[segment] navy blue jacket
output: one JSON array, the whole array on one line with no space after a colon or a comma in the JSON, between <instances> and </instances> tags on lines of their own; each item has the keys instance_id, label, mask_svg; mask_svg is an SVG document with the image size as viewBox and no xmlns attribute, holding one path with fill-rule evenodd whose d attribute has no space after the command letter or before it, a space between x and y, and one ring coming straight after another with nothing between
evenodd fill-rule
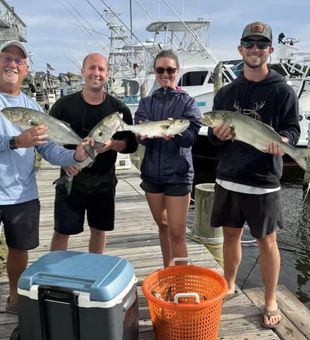
<instances>
[{"instance_id":1,"label":"navy blue jacket","mask_svg":"<svg viewBox=\"0 0 310 340\"><path fill-rule=\"evenodd\" d=\"M287 137L291 145L295 145L298 141L300 134L298 100L294 91L277 72L271 70L267 78L259 82L250 81L243 77L243 73L235 80L231 83L221 88L216 95L214 99L214 109L236 111L236 107L239 107L241 114L247 110L256 110L259 115L262 122L273 127L276 132L282 136ZM271 188L275 188L279 186L282 173L283 164L282 157L264 153L247 144L237 141L221 141L213 134L212 129L209 129L209 137L212 143L219 146L217 170L217 178L224 180L256 187Z\"/></svg>"},{"instance_id":2,"label":"navy blue jacket","mask_svg":"<svg viewBox=\"0 0 310 340\"><path fill-rule=\"evenodd\" d=\"M170 118L177 119L186 119L190 120L190 125L183 133L169 140L159 138L147 139L141 142L145 147L145 152L141 168L141 178L149 183L160 184L165 183L182 184L192 184L194 175L193 163L192 159L191 148L197 137L201 125L198 119L202 116L195 100L182 90L167 89L161 88L153 92L151 96L144 98L140 101L138 109L135 115L135 121L137 125L141 121L158 121Z\"/></svg>"}]
</instances>

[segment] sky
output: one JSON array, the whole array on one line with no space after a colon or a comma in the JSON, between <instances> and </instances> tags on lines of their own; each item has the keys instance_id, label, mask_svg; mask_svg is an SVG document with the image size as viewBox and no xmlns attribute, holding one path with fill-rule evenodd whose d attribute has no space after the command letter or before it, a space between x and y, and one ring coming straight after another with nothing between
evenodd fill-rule
<instances>
[{"instance_id":1,"label":"sky","mask_svg":"<svg viewBox=\"0 0 310 340\"><path fill-rule=\"evenodd\" d=\"M310 52L310 22L309 18L310 6L309 0L279 0L275 1L269 0L252 1L246 0L219 0L215 1L201 0L131 0L132 20L130 22L130 0L56 0L52 1L32 0L7 0L8 5L14 8L16 13L26 25L27 39L26 45L31 54L32 63L31 68L33 72L46 70L47 62L56 70L51 73L55 75L68 72L79 74L82 60L88 53L99 52L107 56L109 49L109 31L107 23L106 10L111 10L120 14L121 22L116 23L131 28L136 36L142 41L153 37L150 33L145 31L146 26L154 21L175 20L196 20L200 18L211 22L209 32L209 47L218 60L226 60L239 58L237 48L243 28L248 23L255 21L262 21L270 24L273 30L275 44L278 36L282 32L288 37L299 38L299 42L296 46L303 52ZM272 58L276 60L276 49Z\"/></svg>"}]
</instances>

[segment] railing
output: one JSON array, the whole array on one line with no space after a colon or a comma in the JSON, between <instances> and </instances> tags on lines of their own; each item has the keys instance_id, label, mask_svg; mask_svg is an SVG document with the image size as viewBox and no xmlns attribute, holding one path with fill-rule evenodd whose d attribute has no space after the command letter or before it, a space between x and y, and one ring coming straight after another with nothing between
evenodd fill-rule
<instances>
[{"instance_id":1,"label":"railing","mask_svg":"<svg viewBox=\"0 0 310 340\"><path fill-rule=\"evenodd\" d=\"M21 41L27 42L26 41L26 27L25 23L21 20L15 12L13 7L10 7L4 0L0 0L0 27L17 29L16 30L19 35Z\"/></svg>"}]
</instances>

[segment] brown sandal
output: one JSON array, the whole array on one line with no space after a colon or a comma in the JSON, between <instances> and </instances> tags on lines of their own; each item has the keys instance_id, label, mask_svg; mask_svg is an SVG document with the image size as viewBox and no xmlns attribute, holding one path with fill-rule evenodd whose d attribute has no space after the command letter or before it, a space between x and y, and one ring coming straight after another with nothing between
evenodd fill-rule
<instances>
[{"instance_id":1,"label":"brown sandal","mask_svg":"<svg viewBox=\"0 0 310 340\"><path fill-rule=\"evenodd\" d=\"M261 317L261 325L266 328L270 329L274 329L277 328L281 321L282 320L281 311L278 309L270 311L269 311L266 309L264 309L264 310ZM270 321L270 317L272 316L281 316L280 320L275 324L266 324L264 321L265 318L268 318Z\"/></svg>"}]
</instances>

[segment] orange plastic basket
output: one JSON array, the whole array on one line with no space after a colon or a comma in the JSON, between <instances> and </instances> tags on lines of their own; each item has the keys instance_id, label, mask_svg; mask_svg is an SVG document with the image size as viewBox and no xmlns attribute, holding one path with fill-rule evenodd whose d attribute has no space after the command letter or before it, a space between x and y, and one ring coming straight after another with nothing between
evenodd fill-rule
<instances>
[{"instance_id":1,"label":"orange plastic basket","mask_svg":"<svg viewBox=\"0 0 310 340\"><path fill-rule=\"evenodd\" d=\"M203 267L192 265L179 265L172 266L156 271L145 278L142 286L142 290L148 302L152 322L156 340L211 340L217 338L221 314L223 298L227 292L227 284L225 279L221 275L210 269Z\"/></svg>"}]
</instances>

